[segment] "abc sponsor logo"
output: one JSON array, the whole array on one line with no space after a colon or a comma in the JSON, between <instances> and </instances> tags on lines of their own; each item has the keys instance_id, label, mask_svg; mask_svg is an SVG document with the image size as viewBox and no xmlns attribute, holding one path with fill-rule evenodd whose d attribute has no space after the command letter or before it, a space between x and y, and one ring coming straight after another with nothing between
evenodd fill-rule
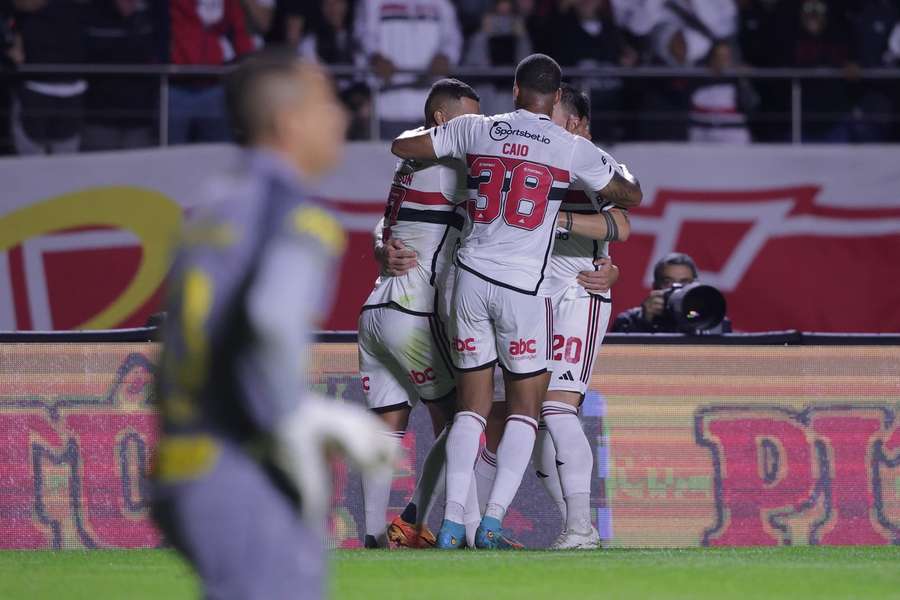
<instances>
[{"instance_id":1,"label":"abc sponsor logo","mask_svg":"<svg viewBox=\"0 0 900 600\"><path fill-rule=\"evenodd\" d=\"M468 338L464 339L454 338L453 342L456 352L472 352L476 351L475 340L474 338Z\"/></svg>"},{"instance_id":2,"label":"abc sponsor logo","mask_svg":"<svg viewBox=\"0 0 900 600\"><path fill-rule=\"evenodd\" d=\"M416 385L422 385L436 380L436 376L432 367L428 367L424 371L411 370L408 375L410 382Z\"/></svg>"},{"instance_id":3,"label":"abc sponsor logo","mask_svg":"<svg viewBox=\"0 0 900 600\"><path fill-rule=\"evenodd\" d=\"M509 347L509 354L514 357L523 358L533 358L536 353L536 340L534 339L525 340L520 338L518 341L511 341Z\"/></svg>"},{"instance_id":4,"label":"abc sponsor logo","mask_svg":"<svg viewBox=\"0 0 900 600\"><path fill-rule=\"evenodd\" d=\"M523 130L513 129L509 123L504 121L495 121L491 127L489 134L490 138L495 141L501 141L505 140L511 135L530 139L545 144L550 144L550 139L542 135Z\"/></svg>"}]
</instances>

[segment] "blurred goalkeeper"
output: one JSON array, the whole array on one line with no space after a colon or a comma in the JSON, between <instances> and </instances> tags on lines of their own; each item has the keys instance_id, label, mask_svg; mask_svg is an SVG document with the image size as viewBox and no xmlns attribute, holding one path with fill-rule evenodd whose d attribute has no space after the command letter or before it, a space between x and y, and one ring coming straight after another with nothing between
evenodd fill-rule
<instances>
[{"instance_id":1,"label":"blurred goalkeeper","mask_svg":"<svg viewBox=\"0 0 900 600\"><path fill-rule=\"evenodd\" d=\"M246 148L237 169L216 181L185 227L173 267L158 395L163 429L155 465L154 516L170 542L194 564L209 599L245 599L319 598L323 591L324 558L322 524L329 508L331 476L325 451L343 453L362 470L385 468L392 462L391 448L379 433L377 421L361 409L341 406L306 392L305 362L313 328L330 308L334 270L345 246L345 233L332 215L309 199L306 185L335 165L341 154L346 122L327 78L318 69L299 63L288 55L271 53L254 56L231 75L225 86L235 136Z\"/></svg>"}]
</instances>

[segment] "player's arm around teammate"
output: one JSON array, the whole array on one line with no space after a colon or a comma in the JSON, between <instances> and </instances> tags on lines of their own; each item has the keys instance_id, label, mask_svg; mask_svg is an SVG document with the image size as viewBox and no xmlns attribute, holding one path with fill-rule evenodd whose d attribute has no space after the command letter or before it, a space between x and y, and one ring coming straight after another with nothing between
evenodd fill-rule
<instances>
[{"instance_id":1,"label":"player's arm around teammate","mask_svg":"<svg viewBox=\"0 0 900 600\"><path fill-rule=\"evenodd\" d=\"M561 210L557 222L557 227L569 233L573 233L589 239L607 242L619 241L626 242L630 235L630 222L627 215L627 211L617 208L611 208L592 215Z\"/></svg>"},{"instance_id":2,"label":"player's arm around teammate","mask_svg":"<svg viewBox=\"0 0 900 600\"><path fill-rule=\"evenodd\" d=\"M543 412L544 417L534 450L533 462L539 479L559 507L566 529L554 547L597 547L599 536L590 523L589 496L592 461L591 451L577 418L577 409L593 367L595 357L609 314L609 290L618 278L618 270L605 255L608 242L627 238L631 230L623 212L615 216L616 208L602 207L592 192L569 190L560 213L557 243L550 263L551 269L547 287L553 298L554 317L552 377ZM571 133L589 139L589 101L582 92L563 84L560 102L554 107L553 121ZM494 405L487 427L487 445L475 467L480 500L491 486L496 472L496 451L506 412L505 404ZM550 437L547 423L560 439L561 454ZM566 485L562 486L561 477L565 477Z\"/></svg>"},{"instance_id":3,"label":"player's arm around teammate","mask_svg":"<svg viewBox=\"0 0 900 600\"><path fill-rule=\"evenodd\" d=\"M559 507L564 523L563 531L552 547L559 549L599 547L600 537L590 518L590 484L593 465L593 454L578 417L578 411L585 394L610 315L610 295L602 291L588 294L573 293L583 278L581 273L571 282L572 268L565 268L566 262L560 259L560 270L567 274L558 282L559 292L554 293L555 326L551 382L542 407L542 428L535 447L533 462L540 479ZM625 210L605 206L595 214L561 213L562 228L573 233L595 239L592 253L587 253L588 245L574 240L561 242L560 253L579 264L598 254L607 255L609 242L626 240L630 234L630 224ZM573 132L589 140L590 105L585 93L568 87L554 117L571 123L573 119L578 123ZM614 177L598 198L588 195L596 208L598 199L612 202L617 193L640 200L639 185L622 164L622 174L618 177L633 182L634 186L624 185Z\"/></svg>"},{"instance_id":4,"label":"player's arm around teammate","mask_svg":"<svg viewBox=\"0 0 900 600\"><path fill-rule=\"evenodd\" d=\"M493 370L498 361L504 369L510 411L498 449L498 472L476 540L477 547L504 547L500 524L519 486L534 443L538 411L546 390L553 315L551 301L540 291L555 230L555 219L562 197L575 177L597 192L612 180L615 160L592 145L579 144L577 139L551 122L550 115L559 98L560 68L550 57L535 54L519 63L513 92L518 111L491 117L461 117L426 133L405 135L395 140L392 149L399 157L421 159L448 157L466 161L469 167L469 217L456 262L458 268L454 290L451 327L460 404L448 440L447 506L438 545L451 548L460 531L464 501L485 420L493 402Z\"/></svg>"},{"instance_id":5,"label":"player's arm around teammate","mask_svg":"<svg viewBox=\"0 0 900 600\"><path fill-rule=\"evenodd\" d=\"M427 457L412 500L402 514L385 530L385 514L391 491L392 474L363 478L367 547L434 545L434 538L424 525L431 503L443 478L439 475L444 463L445 427L455 407L454 378L449 356L449 345L441 334L436 291L448 250L454 246L463 218L455 209L465 190L463 168L435 162L401 161L397 167L387 200L385 216L375 229L375 254L381 265L381 275L361 311L359 322L359 361L364 393L369 408L376 413L397 445L407 429L412 406L420 399L427 406L437 439ZM454 116L479 112L478 95L467 85L457 80L443 78L432 86L425 103L425 124L430 127L442 125Z\"/></svg>"}]
</instances>

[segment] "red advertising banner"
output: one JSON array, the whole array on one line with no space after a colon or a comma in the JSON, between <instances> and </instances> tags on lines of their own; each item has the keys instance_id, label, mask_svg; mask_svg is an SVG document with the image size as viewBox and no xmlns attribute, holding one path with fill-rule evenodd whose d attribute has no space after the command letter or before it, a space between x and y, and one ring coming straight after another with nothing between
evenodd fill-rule
<instances>
[{"instance_id":1,"label":"red advertising banner","mask_svg":"<svg viewBox=\"0 0 900 600\"><path fill-rule=\"evenodd\" d=\"M638 346L604 346L583 410L583 423L597 455L592 493L596 522L608 546L619 547L743 546L797 544L876 545L900 543L900 347L812 347ZM154 344L34 344L0 345L0 548L129 548L158 546L162 541L148 518L147 475L156 440L151 373L159 351ZM534 477L527 474L505 524L529 547L545 547L556 537L561 526L559 514ZM359 402L362 398L354 344L322 344L313 349L313 377L319 390L344 401ZM340 547L359 547L364 515L359 478L340 465L335 480L334 510L330 526L331 544ZM432 437L425 410L416 409L405 445L408 451L396 468L390 511L399 511L407 500Z\"/></svg>"},{"instance_id":2,"label":"red advertising banner","mask_svg":"<svg viewBox=\"0 0 900 600\"><path fill-rule=\"evenodd\" d=\"M632 239L611 245L612 258L621 268L621 278L614 290L614 314L641 303L650 288L653 263L670 251L688 252L696 260L702 280L720 288L726 297L736 331L797 330L840 332L900 332L900 285L895 284L900 250L900 146L720 146L661 144L623 144L610 150L641 178L645 198L642 206L632 212ZM5 184L0 202L0 330L110 328L142 325L159 304L173 239L182 215L204 197L204 181L235 163L235 149L225 146L195 146L158 150L36 158L0 158L0 180ZM356 330L358 312L376 277L371 232L383 209L395 162L385 143L352 143L338 172L321 183L317 193L332 203L351 236L339 276L339 300L324 329Z\"/></svg>"}]
</instances>

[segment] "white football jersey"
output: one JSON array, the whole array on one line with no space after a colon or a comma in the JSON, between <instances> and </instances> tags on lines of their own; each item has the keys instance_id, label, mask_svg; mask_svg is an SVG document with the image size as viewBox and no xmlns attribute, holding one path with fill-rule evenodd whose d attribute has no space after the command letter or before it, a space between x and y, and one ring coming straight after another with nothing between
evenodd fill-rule
<instances>
[{"instance_id":1,"label":"white football jersey","mask_svg":"<svg viewBox=\"0 0 900 600\"><path fill-rule=\"evenodd\" d=\"M463 208L459 205L467 199L465 167L459 161L448 160L429 163L414 161L399 161L386 203L382 240L398 239L417 253L418 266L400 277L382 275L376 280L374 288L364 305L368 307L392 305L408 312L430 314L434 309L434 274L442 272L451 258L464 223Z\"/></svg>"},{"instance_id":2,"label":"white football jersey","mask_svg":"<svg viewBox=\"0 0 900 600\"><path fill-rule=\"evenodd\" d=\"M574 136L545 116L520 109L515 112L492 116L463 115L431 130L434 151L439 158L451 157L465 161L468 168L468 197L466 226L463 231L456 262L459 266L492 283L531 295L538 295L555 238L555 224L560 205L570 185L576 184L584 190L600 191L608 184L618 166L613 158L583 138Z\"/></svg>"},{"instance_id":3,"label":"white football jersey","mask_svg":"<svg viewBox=\"0 0 900 600\"><path fill-rule=\"evenodd\" d=\"M565 231L557 228L555 245L550 260L550 268L540 290L541 295L550 296L564 288L575 286L582 290L585 296L590 294L578 285L576 279L580 272L594 270L593 260L604 256L609 257L609 243L605 241L598 241ZM607 211L615 206L611 203L605 202L595 194L571 187L563 200L560 210L583 214L596 214L601 211ZM597 294L611 299L611 292Z\"/></svg>"}]
</instances>

